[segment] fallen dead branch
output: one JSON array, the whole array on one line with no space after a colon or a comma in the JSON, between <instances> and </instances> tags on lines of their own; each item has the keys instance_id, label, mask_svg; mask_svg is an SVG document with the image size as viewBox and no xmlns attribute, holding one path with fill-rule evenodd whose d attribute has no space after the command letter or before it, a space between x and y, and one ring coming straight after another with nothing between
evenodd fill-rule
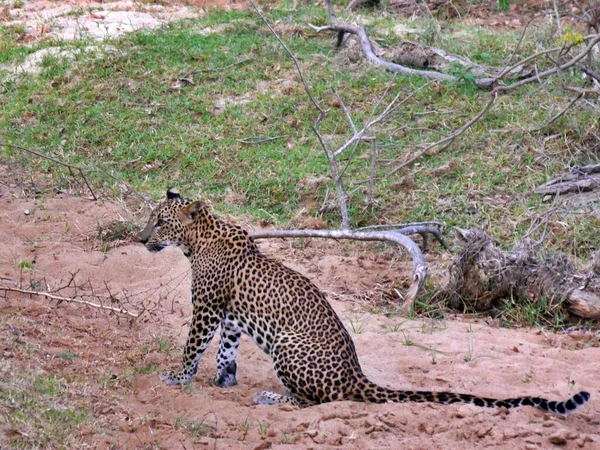
<instances>
[{"instance_id":1,"label":"fallen dead branch","mask_svg":"<svg viewBox=\"0 0 600 450\"><path fill-rule=\"evenodd\" d=\"M552 53L556 53L558 57L565 56L574 45L568 45L547 49L525 58L509 67L502 69L485 69L478 66L466 58L448 54L445 51L412 43L407 43L410 49L418 45L421 56L416 58L412 55L406 55L401 52L393 57L397 62L387 61L376 54L375 47L364 27L340 22L334 12L330 0L324 0L330 17L330 25L321 26L309 25L315 32L332 31L337 34L337 47L341 45L346 34L356 35L365 58L372 64L393 72L406 75L414 75L437 81L458 81L457 77L438 70L422 70L408 67L400 62L410 63L419 67L436 68L429 63L430 58L435 56L446 61L449 65L438 65L439 69L446 67L453 63L458 63L473 74L480 77L473 80L476 86L483 89L494 89L498 92L508 92L528 83L540 81L558 72L563 71L578 63L582 59L590 54L591 50L600 42L600 34L589 34L583 38L586 43L585 50L569 60L552 68L539 73L531 73L515 83L508 85L503 84L503 79L510 74L524 74L524 64L542 55L548 56ZM485 76L486 72L496 72L494 76ZM428 59L421 57L427 54L431 55Z\"/></svg>"},{"instance_id":2,"label":"fallen dead branch","mask_svg":"<svg viewBox=\"0 0 600 450\"><path fill-rule=\"evenodd\" d=\"M148 209L151 205L150 201L136 190L132 186L108 171L96 166L84 167L71 164L54 157L42 153L13 143L0 140L0 147L12 148L46 160L67 168L70 174L76 182L80 182L74 174L78 173L82 179L85 185L90 192L94 201L98 200L98 198L93 190L89 181L85 175L85 173L94 172L99 173L113 180L125 190L124 194L132 194L139 198Z\"/></svg>"},{"instance_id":3,"label":"fallen dead branch","mask_svg":"<svg viewBox=\"0 0 600 450\"><path fill-rule=\"evenodd\" d=\"M567 174L562 175L545 183L534 190L534 193L547 196L556 196L577 204L581 204L599 200L600 198L600 164L595 164L574 168Z\"/></svg>"},{"instance_id":4,"label":"fallen dead branch","mask_svg":"<svg viewBox=\"0 0 600 450\"><path fill-rule=\"evenodd\" d=\"M64 167L68 168L69 172L75 181L79 181L75 175L74 171L78 172L91 194L94 201L98 199L91 186L84 174L84 169L78 166L70 164L47 155L41 153L34 150L30 149L17 145L11 143L0 141L0 146L14 148L25 152L38 157L55 163Z\"/></svg>"},{"instance_id":5,"label":"fallen dead branch","mask_svg":"<svg viewBox=\"0 0 600 450\"><path fill-rule=\"evenodd\" d=\"M563 253L542 254L539 247L527 240L514 247L511 251L505 252L498 248L486 234L476 229L457 230L457 243L461 249L450 269L450 278L448 284L436 294L435 298L443 301L453 308L475 311L487 311L504 299L510 298L515 301L536 304L546 300L546 308L549 313L563 307L573 314L588 319L600 320L600 280L593 272L583 273L574 266Z\"/></svg>"},{"instance_id":6,"label":"fallen dead branch","mask_svg":"<svg viewBox=\"0 0 600 450\"><path fill-rule=\"evenodd\" d=\"M118 308L88 301L86 301L72 297L66 297L48 292L27 290L13 287L0 286L0 291L6 292L15 292L24 294L44 297L53 300L82 304L95 308L101 309L125 315L137 320L141 313L137 314L129 311L122 307Z\"/></svg>"},{"instance_id":7,"label":"fallen dead branch","mask_svg":"<svg viewBox=\"0 0 600 450\"><path fill-rule=\"evenodd\" d=\"M176 298L179 298L179 286L189 278L189 269L182 273L172 277L166 282L151 286L136 292L129 292L125 289L115 291L107 281L93 282L89 280L81 280L78 276L79 272L71 273L68 279L47 281L45 277L24 279L22 271L19 279L2 278L3 282L0 286L0 294L6 298L10 295L21 294L48 299L52 303L57 306L64 302L78 304L114 315L118 320L124 316L132 323L141 320L145 322L161 319L166 314L184 314L176 304ZM168 313L166 306L170 306Z\"/></svg>"},{"instance_id":8,"label":"fallen dead branch","mask_svg":"<svg viewBox=\"0 0 600 450\"><path fill-rule=\"evenodd\" d=\"M344 239L364 241L384 241L391 242L403 248L411 255L413 264L412 277L411 285L404 297L404 302L401 307L400 312L405 314L409 314L424 282L427 274L427 266L421 250L415 242L403 233L402 229L397 231L378 231L366 232L347 230L284 230L262 231L254 232L250 235L255 239L278 238L315 238ZM433 233L428 227L418 226L410 227L410 233L428 232L439 238L442 234ZM407 233L408 226L406 227L404 233Z\"/></svg>"}]
</instances>

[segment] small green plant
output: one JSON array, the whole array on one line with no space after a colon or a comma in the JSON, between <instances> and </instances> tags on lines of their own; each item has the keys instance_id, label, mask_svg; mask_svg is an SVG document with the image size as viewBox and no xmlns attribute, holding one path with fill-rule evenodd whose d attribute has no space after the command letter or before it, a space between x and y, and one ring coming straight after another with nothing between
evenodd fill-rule
<instances>
[{"instance_id":1,"label":"small green plant","mask_svg":"<svg viewBox=\"0 0 600 450\"><path fill-rule=\"evenodd\" d=\"M72 361L73 360L79 356L78 354L74 353L70 350L65 350L67 351L57 353L55 356L56 357L64 359L68 361Z\"/></svg>"},{"instance_id":2,"label":"small green plant","mask_svg":"<svg viewBox=\"0 0 600 450\"><path fill-rule=\"evenodd\" d=\"M365 330L365 326L368 320L368 314L357 314L352 317L348 317L348 321L351 331L356 334L362 334Z\"/></svg>"},{"instance_id":3,"label":"small green plant","mask_svg":"<svg viewBox=\"0 0 600 450\"><path fill-rule=\"evenodd\" d=\"M508 0L498 0L498 6L501 11L507 12L510 8L510 1Z\"/></svg>"},{"instance_id":4,"label":"small green plant","mask_svg":"<svg viewBox=\"0 0 600 450\"><path fill-rule=\"evenodd\" d=\"M562 36L558 41L558 45L562 46L565 45L576 45L580 44L584 42L584 37L582 33L574 31L571 27L566 27L566 28Z\"/></svg>"},{"instance_id":5,"label":"small green plant","mask_svg":"<svg viewBox=\"0 0 600 450\"><path fill-rule=\"evenodd\" d=\"M200 437L209 435L217 430L216 429L215 425L206 422L206 418L201 420L197 420L189 421L185 427L189 433L193 437Z\"/></svg>"},{"instance_id":6,"label":"small green plant","mask_svg":"<svg viewBox=\"0 0 600 450\"><path fill-rule=\"evenodd\" d=\"M258 420L258 434L262 437L266 436L268 432L269 428L269 423L265 422L260 422L262 421Z\"/></svg>"},{"instance_id":7,"label":"small green plant","mask_svg":"<svg viewBox=\"0 0 600 450\"><path fill-rule=\"evenodd\" d=\"M243 433L242 437L241 442L245 442L246 439L248 434L250 425L249 420L249 416L247 416L245 420L240 425L239 423L239 428L241 429Z\"/></svg>"},{"instance_id":8,"label":"small green plant","mask_svg":"<svg viewBox=\"0 0 600 450\"><path fill-rule=\"evenodd\" d=\"M146 374L156 372L160 369L159 368L158 366L154 364L148 364L142 367L139 367L135 369L136 373L141 374Z\"/></svg>"},{"instance_id":9,"label":"small green plant","mask_svg":"<svg viewBox=\"0 0 600 450\"><path fill-rule=\"evenodd\" d=\"M34 268L34 264L30 262L26 261L21 261L18 266L18 267L22 269L33 270Z\"/></svg>"},{"instance_id":10,"label":"small green plant","mask_svg":"<svg viewBox=\"0 0 600 450\"><path fill-rule=\"evenodd\" d=\"M52 396L57 396L64 392L64 380L57 378L53 376L49 377L44 377L42 376L35 379L33 386L36 391L42 394Z\"/></svg>"},{"instance_id":11,"label":"small green plant","mask_svg":"<svg viewBox=\"0 0 600 450\"><path fill-rule=\"evenodd\" d=\"M155 341L157 348L160 353L170 354L173 350L174 346L173 347L173 343L170 339L161 337L156 337Z\"/></svg>"},{"instance_id":12,"label":"small green plant","mask_svg":"<svg viewBox=\"0 0 600 450\"><path fill-rule=\"evenodd\" d=\"M532 379L532 375L528 373L528 375L527 373L522 381L524 382L522 383L530 383Z\"/></svg>"},{"instance_id":13,"label":"small green plant","mask_svg":"<svg viewBox=\"0 0 600 450\"><path fill-rule=\"evenodd\" d=\"M405 346L410 346L414 345L414 343L411 338L410 336L410 332L406 332L403 330L401 331L404 337L404 339L402 343Z\"/></svg>"},{"instance_id":14,"label":"small green plant","mask_svg":"<svg viewBox=\"0 0 600 450\"><path fill-rule=\"evenodd\" d=\"M436 357L437 351L436 351L432 349L431 352L431 359L432 365L438 364L437 363L437 359Z\"/></svg>"}]
</instances>

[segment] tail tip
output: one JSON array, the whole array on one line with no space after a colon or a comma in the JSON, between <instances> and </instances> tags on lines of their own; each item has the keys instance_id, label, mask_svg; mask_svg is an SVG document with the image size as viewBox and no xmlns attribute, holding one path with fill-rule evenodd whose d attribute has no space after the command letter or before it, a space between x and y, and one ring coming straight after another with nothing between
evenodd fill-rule
<instances>
[{"instance_id":1,"label":"tail tip","mask_svg":"<svg viewBox=\"0 0 600 450\"><path fill-rule=\"evenodd\" d=\"M572 396L568 401L561 405L558 412L565 415L570 413L578 409L586 403L591 398L591 394L586 391L582 391Z\"/></svg>"},{"instance_id":2,"label":"tail tip","mask_svg":"<svg viewBox=\"0 0 600 450\"><path fill-rule=\"evenodd\" d=\"M589 401L591 397L590 393L586 391L582 391L577 394L574 395L572 399L579 405L582 405Z\"/></svg>"}]
</instances>

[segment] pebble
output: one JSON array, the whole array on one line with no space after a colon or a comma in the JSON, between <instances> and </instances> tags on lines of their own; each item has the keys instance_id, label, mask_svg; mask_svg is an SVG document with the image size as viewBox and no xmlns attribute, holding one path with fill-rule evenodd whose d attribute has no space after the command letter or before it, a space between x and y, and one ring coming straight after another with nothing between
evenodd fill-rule
<instances>
[{"instance_id":1,"label":"pebble","mask_svg":"<svg viewBox=\"0 0 600 450\"><path fill-rule=\"evenodd\" d=\"M548 441L549 439L549 442L555 445L566 445L567 441L565 434L565 430L558 430L558 431L549 436Z\"/></svg>"}]
</instances>

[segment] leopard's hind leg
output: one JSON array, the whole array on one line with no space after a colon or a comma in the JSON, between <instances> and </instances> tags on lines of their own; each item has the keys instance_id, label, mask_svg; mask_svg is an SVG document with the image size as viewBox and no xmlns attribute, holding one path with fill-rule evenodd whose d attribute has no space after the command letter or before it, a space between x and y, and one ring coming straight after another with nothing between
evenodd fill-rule
<instances>
[{"instance_id":1,"label":"leopard's hind leg","mask_svg":"<svg viewBox=\"0 0 600 450\"><path fill-rule=\"evenodd\" d=\"M214 385L221 387L227 387L237 385L237 361L238 348L240 344L242 331L234 320L233 316L226 314L221 323L221 330L220 341L217 356L217 373L212 380Z\"/></svg>"}]
</instances>

